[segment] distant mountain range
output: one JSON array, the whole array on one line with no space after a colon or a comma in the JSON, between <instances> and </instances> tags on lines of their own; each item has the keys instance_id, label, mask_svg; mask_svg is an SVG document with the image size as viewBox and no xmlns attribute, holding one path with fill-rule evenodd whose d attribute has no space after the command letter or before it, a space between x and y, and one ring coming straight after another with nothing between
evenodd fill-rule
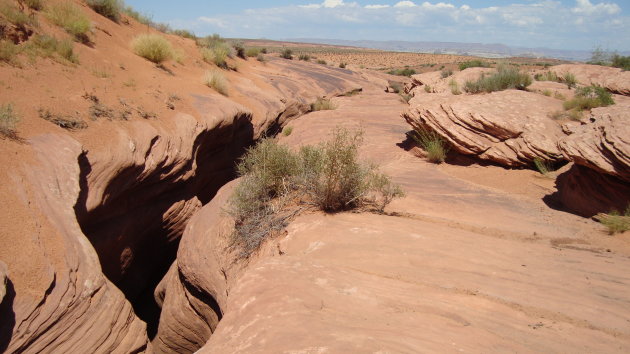
<instances>
[{"instance_id":1,"label":"distant mountain range","mask_svg":"<svg viewBox=\"0 0 630 354\"><path fill-rule=\"evenodd\" d=\"M536 48L512 47L501 44L468 43L448 42L423 42L401 41L345 40L302 38L294 38L290 41L360 47L391 51L417 52L424 53L467 55L491 58L518 57L545 58L553 58L567 60L585 61L591 58L591 51L577 50L564 50L545 48ZM630 52L620 52L621 55L630 55Z\"/></svg>"}]
</instances>

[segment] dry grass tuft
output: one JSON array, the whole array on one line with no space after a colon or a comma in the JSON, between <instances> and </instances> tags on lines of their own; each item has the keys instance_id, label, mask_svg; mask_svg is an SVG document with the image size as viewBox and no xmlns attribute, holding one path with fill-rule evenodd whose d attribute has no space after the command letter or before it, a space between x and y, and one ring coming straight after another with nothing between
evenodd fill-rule
<instances>
[{"instance_id":1,"label":"dry grass tuft","mask_svg":"<svg viewBox=\"0 0 630 354\"><path fill-rule=\"evenodd\" d=\"M204 78L204 82L208 87L212 88L219 93L225 96L228 96L228 85L227 80L222 72L216 70L212 70L207 72Z\"/></svg>"},{"instance_id":2,"label":"dry grass tuft","mask_svg":"<svg viewBox=\"0 0 630 354\"><path fill-rule=\"evenodd\" d=\"M55 3L48 7L46 11L46 16L55 24L63 28L67 32L75 37L79 42L87 43L90 41L88 35L92 28L91 21L81 9L81 8L73 3L68 1L68 2Z\"/></svg>"},{"instance_id":3,"label":"dry grass tuft","mask_svg":"<svg viewBox=\"0 0 630 354\"><path fill-rule=\"evenodd\" d=\"M131 44L133 51L138 55L154 63L159 64L174 57L174 51L169 41L160 35L154 34L141 34L134 38Z\"/></svg>"},{"instance_id":4,"label":"dry grass tuft","mask_svg":"<svg viewBox=\"0 0 630 354\"><path fill-rule=\"evenodd\" d=\"M416 129L408 134L427 154L427 159L431 162L439 164L445 161L449 150L449 145L439 134L434 131L427 129Z\"/></svg>"},{"instance_id":5,"label":"dry grass tuft","mask_svg":"<svg viewBox=\"0 0 630 354\"><path fill-rule=\"evenodd\" d=\"M14 112L13 105L9 103L10 104L0 105L0 136L11 139L16 140L18 139L16 128L17 123L20 121L20 117Z\"/></svg>"},{"instance_id":6,"label":"dry grass tuft","mask_svg":"<svg viewBox=\"0 0 630 354\"><path fill-rule=\"evenodd\" d=\"M311 105L311 110L314 111L329 110L333 110L337 108L336 104L333 103L331 99L320 97L312 104Z\"/></svg>"}]
</instances>

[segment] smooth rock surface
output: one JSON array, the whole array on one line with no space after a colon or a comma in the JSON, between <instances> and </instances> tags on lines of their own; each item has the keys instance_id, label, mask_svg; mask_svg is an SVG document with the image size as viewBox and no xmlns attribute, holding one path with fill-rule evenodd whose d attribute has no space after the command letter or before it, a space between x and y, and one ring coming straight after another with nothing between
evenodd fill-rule
<instances>
[{"instance_id":1,"label":"smooth rock surface","mask_svg":"<svg viewBox=\"0 0 630 354\"><path fill-rule=\"evenodd\" d=\"M549 70L555 73L560 77L564 77L565 73L572 73L576 78L579 83L586 86L593 85L605 87L609 91L618 94L627 96L630 95L630 71L624 71L620 68L616 68L596 65L582 64L564 64L550 67Z\"/></svg>"}]
</instances>

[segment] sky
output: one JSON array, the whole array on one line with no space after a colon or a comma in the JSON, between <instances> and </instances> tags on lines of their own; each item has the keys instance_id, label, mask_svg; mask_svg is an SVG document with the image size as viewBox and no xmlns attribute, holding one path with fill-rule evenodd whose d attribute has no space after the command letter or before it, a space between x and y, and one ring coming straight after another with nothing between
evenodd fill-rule
<instances>
[{"instance_id":1,"label":"sky","mask_svg":"<svg viewBox=\"0 0 630 354\"><path fill-rule=\"evenodd\" d=\"M189 29L201 36L216 33L225 37L278 39L311 38L388 41L393 40L483 43L498 43L519 47L585 50L591 50L598 46L604 49L624 51L630 50L630 0L501 0L495 1L479 0L447 1L373 0L314 0L226 1L182 0L178 1L126 0L127 4L149 16L155 21L169 23L173 28Z\"/></svg>"}]
</instances>

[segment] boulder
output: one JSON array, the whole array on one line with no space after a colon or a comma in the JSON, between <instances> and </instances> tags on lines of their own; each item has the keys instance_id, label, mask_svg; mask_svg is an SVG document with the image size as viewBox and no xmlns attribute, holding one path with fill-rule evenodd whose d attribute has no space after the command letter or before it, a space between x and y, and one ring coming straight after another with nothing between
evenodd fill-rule
<instances>
[{"instance_id":1,"label":"boulder","mask_svg":"<svg viewBox=\"0 0 630 354\"><path fill-rule=\"evenodd\" d=\"M490 161L508 167L522 167L531 166L534 159L538 158L551 162L557 162L564 159L557 145L557 141L564 135L560 126L549 118L549 114L562 108L561 101L533 93L515 90L507 90L488 94L450 96L452 95L425 95L411 99L411 108L402 114L412 128L417 129L427 128L436 132L451 144L453 150L466 155L474 155L481 159Z\"/></svg>"}]
</instances>

